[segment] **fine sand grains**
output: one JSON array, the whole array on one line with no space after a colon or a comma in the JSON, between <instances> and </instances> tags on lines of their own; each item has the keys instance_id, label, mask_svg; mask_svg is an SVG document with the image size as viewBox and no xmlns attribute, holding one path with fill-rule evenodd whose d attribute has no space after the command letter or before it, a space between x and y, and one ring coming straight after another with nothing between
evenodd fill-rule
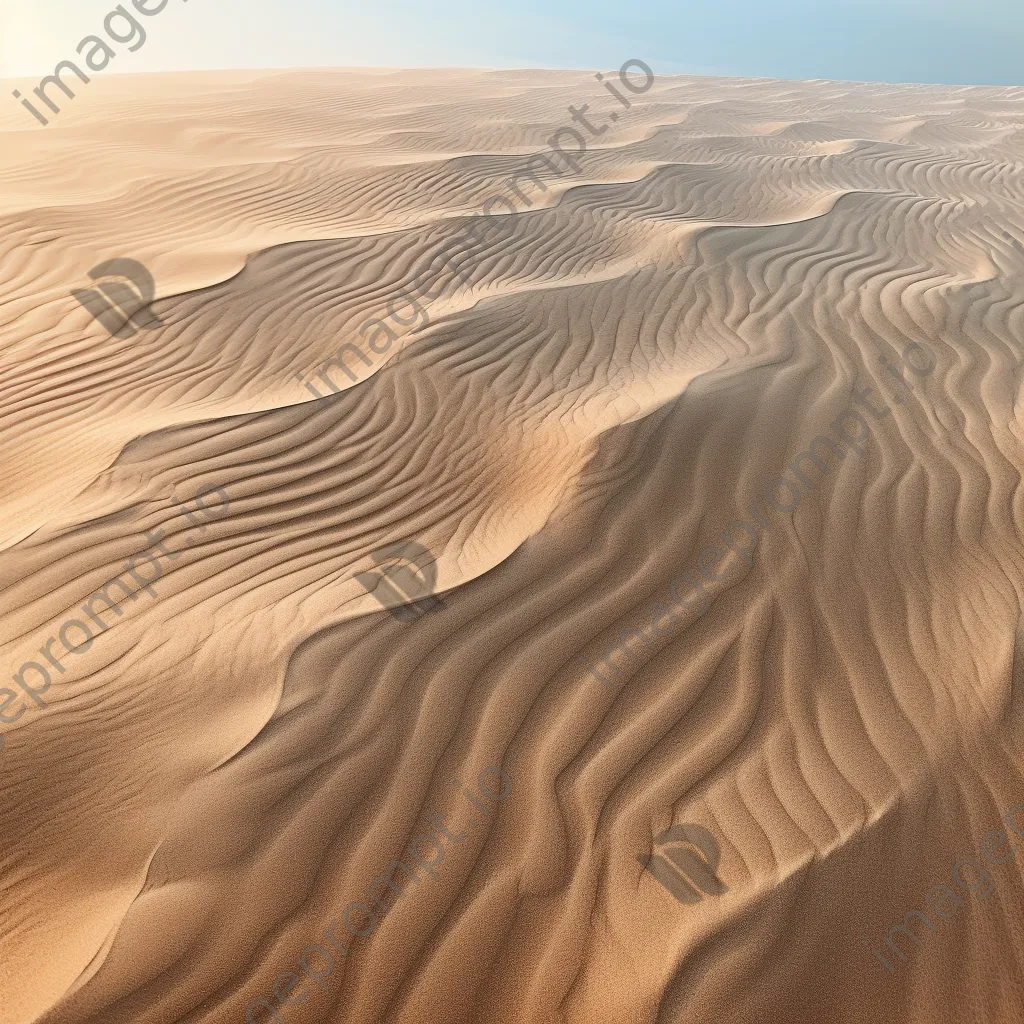
<instances>
[{"instance_id":1,"label":"fine sand grains","mask_svg":"<svg viewBox=\"0 0 1024 1024\"><path fill-rule=\"evenodd\" d=\"M998 884L923 937L913 917L894 971L886 935L966 858L1003 847L988 834L1024 797L1024 487L1020 388L1024 339L1024 90L660 77L625 110L588 72L364 70L98 77L45 129L12 101L0 115L0 459L0 651L8 678L157 536L167 548L156 599L130 603L48 686L45 710L12 719L0 693L1 1024L240 1024L279 1012L288 1024L668 1024L1015 1024L1024 1020L1024 883L1018 856L999 864ZM464 258L423 314L375 349L358 329L402 297L507 184L582 103L596 130L574 173L549 176ZM144 263L155 279L157 328L113 339L73 297L97 264L122 257ZM360 585L381 552L412 543L429 554L439 606L403 622ZM388 912L302 994L290 974L345 910L375 892ZM430 884L381 890L431 815L456 835ZM714 602L666 629L651 612L685 570L700 575ZM871 438L843 457L812 445L853 407L864 412ZM179 511L177 492L222 489L231 502L199 532ZM360 340L359 379L307 390L325 363ZM511 780L508 797L478 812L463 795L492 765ZM738 516L756 528L757 551L728 559L714 553ZM588 668L637 631L606 686ZM785 492L794 461L812 483ZM799 456L818 450L828 472Z\"/></svg>"}]
</instances>

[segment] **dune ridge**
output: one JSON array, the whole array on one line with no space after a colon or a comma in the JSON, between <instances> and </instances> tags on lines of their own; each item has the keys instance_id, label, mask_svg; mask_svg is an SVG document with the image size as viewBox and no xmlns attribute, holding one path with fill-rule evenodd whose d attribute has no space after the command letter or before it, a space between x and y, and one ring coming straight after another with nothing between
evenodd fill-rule
<instances>
[{"instance_id":1,"label":"dune ridge","mask_svg":"<svg viewBox=\"0 0 1024 1024\"><path fill-rule=\"evenodd\" d=\"M158 530L170 553L155 600L131 605L51 682L46 711L9 720L17 705L1 693L3 1021L48 1024L195 1024L353 1022L860 1024L1024 1022L1024 879L1015 856L987 899L971 900L889 972L871 953L908 911L1024 799L1021 345L1024 337L1024 90L660 76L566 173L459 262L458 274L399 339L317 397L303 386L394 299L415 293L437 257L583 101L601 118L617 107L589 72L362 69L99 77L49 128L25 129L22 110L1 109L0 361L4 515L0 520L0 651L9 676ZM378 924L323 981L278 982L409 848L428 813L457 829L468 810L461 789L493 765L509 776L512 792L447 852L439 877L380 893ZM699 562L733 518L764 495L871 388L870 442L834 462L727 575ZM72 297L98 262L123 255L144 262L156 279L159 328L112 340ZM435 555L441 607L407 624L388 614L357 580L379 550L413 539ZM714 837L722 889L684 906L642 866L658 835L684 822ZM715 594L705 614L661 636L649 611L688 568ZM177 506L217 486L230 504L200 535ZM588 665L633 628L642 634L604 686ZM934 370L916 375L906 353L925 352Z\"/></svg>"}]
</instances>

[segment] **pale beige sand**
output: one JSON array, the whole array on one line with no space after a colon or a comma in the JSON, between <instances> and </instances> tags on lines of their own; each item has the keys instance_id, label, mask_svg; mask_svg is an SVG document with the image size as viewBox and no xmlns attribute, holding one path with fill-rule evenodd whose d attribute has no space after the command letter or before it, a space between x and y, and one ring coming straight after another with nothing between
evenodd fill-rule
<instances>
[{"instance_id":1,"label":"pale beige sand","mask_svg":"<svg viewBox=\"0 0 1024 1024\"><path fill-rule=\"evenodd\" d=\"M867 951L953 871L1024 797L1024 578L1021 381L1024 289L1024 90L662 78L588 152L581 173L560 178L429 307L430 327L412 331L343 392L317 401L301 384L426 267L439 240L457 231L581 103L617 110L589 72L317 72L99 77L44 130L11 100L0 106L0 361L3 515L0 519L0 644L6 680L161 526L178 556L155 588L56 675L45 701L2 728L0 1021L108 1024L236 1022L403 850L427 813L463 829L472 810L455 783L502 764L513 792L336 967L326 986L281 1013L287 1022L956 1023L1024 1022L1024 839L985 900L973 896L891 975ZM728 578L706 617L643 649L609 689L587 671L723 530L867 387L893 411L787 515L773 511L752 567ZM69 296L96 263L121 255L143 260L156 276L162 329L115 341ZM436 552L445 607L407 625L392 619L352 578L384 544L412 537ZM636 861L671 822L697 822L717 837L727 894L681 906ZM198 539L176 504L213 485L230 495L230 509ZM902 390L887 369L913 341L935 355L936 371Z\"/></svg>"}]
</instances>

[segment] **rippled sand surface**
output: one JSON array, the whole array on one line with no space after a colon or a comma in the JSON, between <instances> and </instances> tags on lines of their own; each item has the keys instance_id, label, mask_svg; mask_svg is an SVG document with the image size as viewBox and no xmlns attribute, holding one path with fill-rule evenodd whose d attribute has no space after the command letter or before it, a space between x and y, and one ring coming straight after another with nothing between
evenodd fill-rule
<instances>
[{"instance_id":1,"label":"rippled sand surface","mask_svg":"<svg viewBox=\"0 0 1024 1024\"><path fill-rule=\"evenodd\" d=\"M996 1024L1024 1021L1024 821L1024 510L1021 382L1024 339L1024 90L660 77L626 109L589 72L282 72L98 77L44 130L12 100L0 112L0 494L0 652L6 665L0 724L0 1021L61 1024L477 1022L481 1023ZM138 259L154 274L158 325L115 339L72 297L99 262ZM383 548L412 541L431 553L440 605L402 619L359 582ZM693 825L718 849L713 882L684 903L643 866L670 827ZM530 181L523 167L584 102L595 131L578 163ZM101 606L91 640L66 623L160 538L119 614ZM485 224L483 240L416 310L406 301L451 239ZM317 373L351 343L355 373ZM518 177L524 201L482 208ZM394 864L419 861L416 877L383 886ZM391 314L407 326L368 337L364 325ZM911 911L914 940L886 934Z\"/></svg>"}]
</instances>

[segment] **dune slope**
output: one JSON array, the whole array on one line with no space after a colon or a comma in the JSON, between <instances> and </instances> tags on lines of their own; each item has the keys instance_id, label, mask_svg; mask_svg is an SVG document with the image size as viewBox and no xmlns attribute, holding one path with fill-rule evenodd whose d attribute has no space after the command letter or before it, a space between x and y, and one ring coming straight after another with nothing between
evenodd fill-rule
<instances>
[{"instance_id":1,"label":"dune slope","mask_svg":"<svg viewBox=\"0 0 1024 1024\"><path fill-rule=\"evenodd\" d=\"M9 689L0 691L1 1022L60 1024L531 1023L987 1024L1024 1021L1024 576L1021 379L1024 368L1024 90L660 77L623 107L588 72L337 71L99 77L44 130L12 102L0 114L0 390L4 514L0 520L0 643ZM137 259L155 278L154 324L116 338L74 298L98 263ZM386 553L413 544L433 599L387 611ZM569 116L587 103L591 128Z\"/></svg>"}]
</instances>

